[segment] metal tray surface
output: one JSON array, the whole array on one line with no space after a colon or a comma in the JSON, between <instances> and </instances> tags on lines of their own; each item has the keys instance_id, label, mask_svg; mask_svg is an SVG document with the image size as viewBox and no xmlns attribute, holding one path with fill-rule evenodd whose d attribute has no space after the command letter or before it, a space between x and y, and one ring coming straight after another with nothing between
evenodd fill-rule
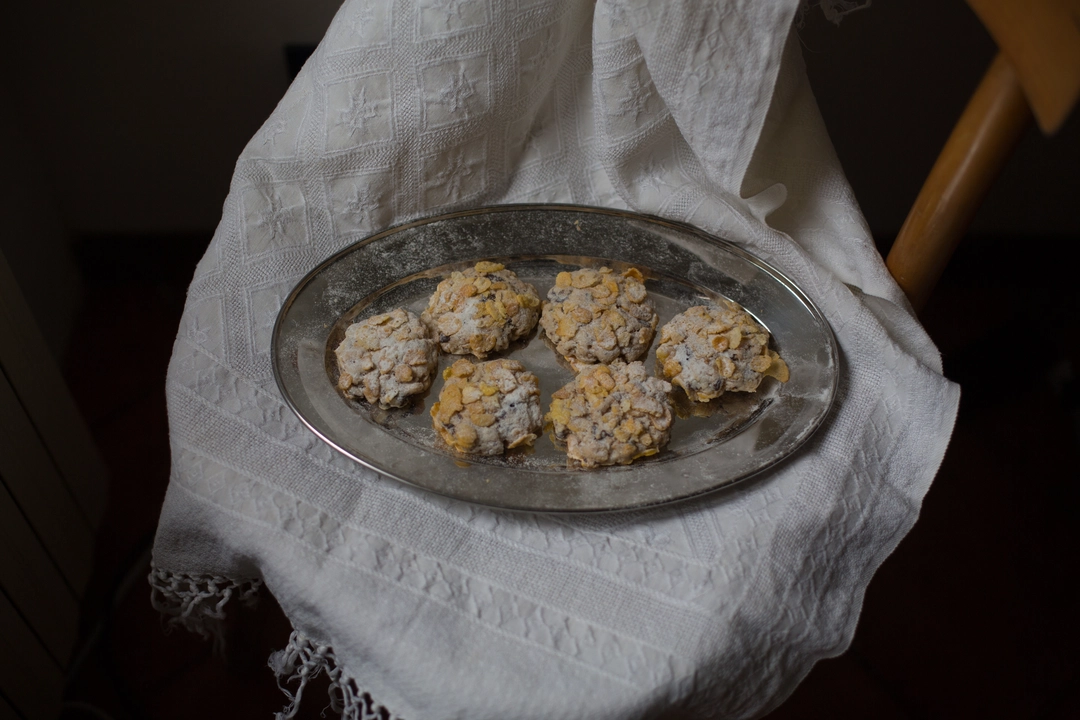
<instances>
[{"instance_id":1,"label":"metal tray surface","mask_svg":"<svg viewBox=\"0 0 1080 720\"><path fill-rule=\"evenodd\" d=\"M534 512L598 512L655 506L707 493L752 476L790 456L824 421L833 400L839 372L835 338L820 312L795 284L769 265L735 245L687 225L623 211L566 205L506 205L453 213L395 227L362 240L328 259L304 278L285 301L273 330L272 355L275 378L287 404L316 435L346 456L389 477L439 494L487 506ZM439 281L452 271L466 268L480 260L500 261L545 297L558 272L583 267L639 268L660 316L660 327L678 312L710 298L725 297L741 304L772 334L772 346L787 361L791 377L786 384L767 377L757 393L728 393L704 406L690 402L678 387L672 392L676 415L669 446L657 455L622 466L586 470L569 467L565 453L545 434L530 448L519 448L496 458L467 457L450 450L434 433L429 412L442 386L441 371L458 357L443 354L433 388L405 409L385 410L344 396L335 386L338 375L333 351L351 322L401 306L420 314ZM575 377L539 329L498 355L517 358L540 379L542 411L547 412L552 393ZM644 363L655 374L655 338Z\"/></svg>"}]
</instances>

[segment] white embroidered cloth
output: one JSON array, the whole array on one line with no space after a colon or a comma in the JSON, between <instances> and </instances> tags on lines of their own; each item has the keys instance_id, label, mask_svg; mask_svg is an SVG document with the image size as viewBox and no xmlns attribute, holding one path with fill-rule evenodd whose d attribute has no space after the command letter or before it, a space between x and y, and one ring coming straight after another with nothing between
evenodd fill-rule
<instances>
[{"instance_id":1,"label":"white embroidered cloth","mask_svg":"<svg viewBox=\"0 0 1080 720\"><path fill-rule=\"evenodd\" d=\"M850 641L870 576L912 525L946 447L957 408L958 389L942 377L939 356L883 267L822 126L790 27L798 2L638 0L349 0L279 106L240 156L217 234L194 276L167 379L174 468L154 549L155 602L192 628L205 629L223 614L223 601L262 579L297 629L272 666L295 686L320 669L330 671L345 715L366 718L377 704L404 718L516 718L749 717L782 702L817 659L841 653ZM269 336L283 297L319 261L373 231L412 218L463 207L550 200L626 208L690 222L738 242L783 269L818 303L838 336L844 370L834 413L808 446L761 481L676 507L598 516L550 517L487 510L413 490L358 467L317 440L283 404L271 375Z\"/></svg>"}]
</instances>

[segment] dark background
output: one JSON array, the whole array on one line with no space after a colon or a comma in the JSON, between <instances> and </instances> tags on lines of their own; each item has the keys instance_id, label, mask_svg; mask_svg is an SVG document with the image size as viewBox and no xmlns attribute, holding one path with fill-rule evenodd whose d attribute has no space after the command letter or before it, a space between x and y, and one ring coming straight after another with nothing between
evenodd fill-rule
<instances>
[{"instance_id":1,"label":"dark background","mask_svg":"<svg viewBox=\"0 0 1080 720\"><path fill-rule=\"evenodd\" d=\"M153 3L117 0L105 3L24 3L8 13L7 72L0 92L5 226L0 244L59 360L112 473L110 507L98 541L96 572L85 605L85 649L72 668L65 717L267 717L284 703L264 662L270 650L284 645L289 627L270 597L235 625L228 660L211 656L207 644L181 633L164 636L143 584L152 534L169 474L163 378L188 282L220 216L235 159L284 92L291 77L286 46L313 46L338 7L334 0L197 0ZM1080 716L1075 600L1065 588L1077 560L1077 315L1080 305L1069 257L1079 238L1080 119L1075 114L1053 139L1029 129L991 192L923 317L943 353L946 375L962 385L961 410L949 453L923 507L921 520L871 582L853 646L842 657L822 662L774 717L956 717L1063 718ZM880 2L833 27L816 8L806 13L800 33L808 72L836 150L879 245L886 252L949 130L996 50L993 42L961 0ZM302 714L317 717L323 693L316 688Z\"/></svg>"}]
</instances>

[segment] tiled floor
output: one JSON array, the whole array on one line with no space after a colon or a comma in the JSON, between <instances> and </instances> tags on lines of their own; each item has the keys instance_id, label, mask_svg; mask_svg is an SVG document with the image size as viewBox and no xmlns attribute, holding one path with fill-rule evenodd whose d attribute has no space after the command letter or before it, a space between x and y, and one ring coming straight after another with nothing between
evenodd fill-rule
<instances>
[{"instance_id":1,"label":"tiled floor","mask_svg":"<svg viewBox=\"0 0 1080 720\"><path fill-rule=\"evenodd\" d=\"M916 526L871 582L852 649L839 658L822 661L772 718L1080 718L1080 667L1074 649L1080 641L1074 595L1066 588L1078 555L1078 431L1078 295L1066 265L1021 259L1009 250L1023 241L970 242L958 256L926 314L926 325L944 352L946 373L964 387L961 411L951 446ZM112 471L111 501L97 551L98 566L86 610L87 653L72 675L64 718L115 718L270 717L285 704L266 665L267 655L286 641L289 625L268 595L255 613L238 613L231 629L228 661L212 656L208 644L181 631L166 635L149 603L145 578L148 548L167 483L169 462L163 381L186 284L207 238L148 238L129 248L112 238L86 242L81 253L90 291L68 366L68 379ZM299 717L319 717L326 690L312 687Z\"/></svg>"}]
</instances>

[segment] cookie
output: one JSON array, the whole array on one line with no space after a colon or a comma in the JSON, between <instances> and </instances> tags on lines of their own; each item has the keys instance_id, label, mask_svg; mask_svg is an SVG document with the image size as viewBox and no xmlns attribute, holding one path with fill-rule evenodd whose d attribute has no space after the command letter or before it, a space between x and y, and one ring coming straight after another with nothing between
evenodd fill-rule
<instances>
[{"instance_id":1,"label":"cookie","mask_svg":"<svg viewBox=\"0 0 1080 720\"><path fill-rule=\"evenodd\" d=\"M633 361L646 354L659 319L648 297L641 273L633 267L620 275L605 267L598 269L587 268L557 274L555 286L548 292L548 301L544 304L540 324L560 355L566 358L575 369L594 363L610 363L618 360Z\"/></svg>"},{"instance_id":2,"label":"cookie","mask_svg":"<svg viewBox=\"0 0 1080 720\"><path fill-rule=\"evenodd\" d=\"M532 444L542 430L539 383L537 377L516 360L500 359L477 363L461 358L444 371L445 383L431 411L435 430L448 445L463 453L486 456L502 454L505 450Z\"/></svg>"},{"instance_id":3,"label":"cookie","mask_svg":"<svg viewBox=\"0 0 1080 720\"><path fill-rule=\"evenodd\" d=\"M721 301L711 305L692 307L676 316L661 329L660 343L656 353L659 372L673 384L683 388L689 398L697 402L707 402L727 392L755 392L765 376L772 376L785 383L789 376L788 367L775 351L768 349L770 335L738 304L728 301Z\"/></svg>"},{"instance_id":4,"label":"cookie","mask_svg":"<svg viewBox=\"0 0 1080 720\"><path fill-rule=\"evenodd\" d=\"M443 351L452 354L471 354L483 360L489 353L505 350L510 343L529 334L536 325L540 302L534 287L518 279L515 273L496 263L483 261L462 272L454 272L439 284L421 318L432 329Z\"/></svg>"},{"instance_id":5,"label":"cookie","mask_svg":"<svg viewBox=\"0 0 1080 720\"><path fill-rule=\"evenodd\" d=\"M668 443L673 420L669 394L672 388L668 382L648 375L642 362L624 363L618 362L610 365L600 364L585 367L572 382L555 392L546 419L551 422L555 439L566 444L567 455L587 468L618 464L629 464L638 458L656 454Z\"/></svg>"},{"instance_id":6,"label":"cookie","mask_svg":"<svg viewBox=\"0 0 1080 720\"><path fill-rule=\"evenodd\" d=\"M426 325L414 314L400 308L388 313L377 315L351 325L346 329L345 337L335 350L339 372L338 388L350 396L360 397L383 408L401 407L407 403L410 397L426 391L432 383L438 363L438 347Z\"/></svg>"}]
</instances>

